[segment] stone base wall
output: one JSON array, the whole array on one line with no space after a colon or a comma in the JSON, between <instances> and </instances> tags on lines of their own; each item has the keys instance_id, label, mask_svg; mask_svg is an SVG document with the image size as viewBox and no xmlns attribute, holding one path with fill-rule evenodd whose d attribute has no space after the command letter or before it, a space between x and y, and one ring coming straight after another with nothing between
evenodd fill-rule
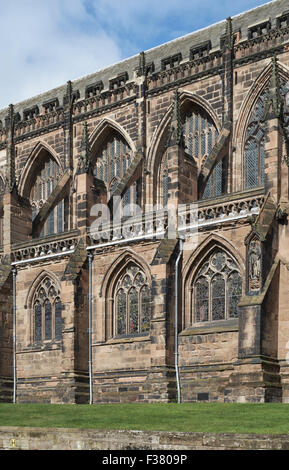
<instances>
[{"instance_id":1,"label":"stone base wall","mask_svg":"<svg viewBox=\"0 0 289 470\"><path fill-rule=\"evenodd\" d=\"M64 374L60 376L48 377L40 377L28 379L19 379L17 383L17 403L44 403L63 404L67 403L74 404L85 404L89 403L89 383L88 374L84 373L72 374Z\"/></svg>"},{"instance_id":2,"label":"stone base wall","mask_svg":"<svg viewBox=\"0 0 289 470\"><path fill-rule=\"evenodd\" d=\"M119 431L115 430L109 431L66 429L50 429L14 427L0 427L0 450L120 450L124 451L135 450L206 450L289 450L289 435L239 434L190 433L172 432Z\"/></svg>"},{"instance_id":3,"label":"stone base wall","mask_svg":"<svg viewBox=\"0 0 289 470\"><path fill-rule=\"evenodd\" d=\"M93 391L93 403L117 403L140 402L166 402L175 401L176 397L176 386L175 373L172 368L155 368L149 371L143 370L134 371L128 370L116 371L94 374Z\"/></svg>"},{"instance_id":4,"label":"stone base wall","mask_svg":"<svg viewBox=\"0 0 289 470\"><path fill-rule=\"evenodd\" d=\"M7 403L14 401L13 400L13 379L10 377L0 377L0 402Z\"/></svg>"}]
</instances>

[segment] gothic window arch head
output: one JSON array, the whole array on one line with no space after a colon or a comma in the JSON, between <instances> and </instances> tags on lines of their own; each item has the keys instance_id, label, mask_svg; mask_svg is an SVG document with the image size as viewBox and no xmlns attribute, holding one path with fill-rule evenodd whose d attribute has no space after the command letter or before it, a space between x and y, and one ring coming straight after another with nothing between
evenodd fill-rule
<instances>
[{"instance_id":1,"label":"gothic window arch head","mask_svg":"<svg viewBox=\"0 0 289 470\"><path fill-rule=\"evenodd\" d=\"M61 171L59 166L55 159L47 152L43 152L41 155L41 159L37 168L34 174L34 182L31 188L30 195L30 201L32 209L32 219L33 221L57 185L61 176ZM42 229L40 236L52 235L56 233L61 233L66 229L67 223L67 218L68 200L66 198L61 201L58 204L50 213Z\"/></svg>"},{"instance_id":2,"label":"gothic window arch head","mask_svg":"<svg viewBox=\"0 0 289 470\"><path fill-rule=\"evenodd\" d=\"M186 152L194 158L199 169L201 168L206 158L211 152L218 138L219 132L213 120L206 111L199 106L195 105L187 106L183 109L183 124ZM220 196L226 191L227 159L225 158L217 163L210 176L202 195L198 195L202 199L207 199Z\"/></svg>"},{"instance_id":3,"label":"gothic window arch head","mask_svg":"<svg viewBox=\"0 0 289 470\"><path fill-rule=\"evenodd\" d=\"M125 139L116 131L111 131L97 152L94 173L95 177L103 181L106 185L108 191L110 192L111 190L112 183L117 184L125 174L131 163L131 150Z\"/></svg>"},{"instance_id":4,"label":"gothic window arch head","mask_svg":"<svg viewBox=\"0 0 289 470\"><path fill-rule=\"evenodd\" d=\"M246 132L245 143L245 160L244 164L245 182L245 188L249 189L263 185L265 177L265 145L266 125L263 120L265 109L266 100L268 99L269 89L267 87L260 96L257 101L251 112Z\"/></svg>"},{"instance_id":5,"label":"gothic window arch head","mask_svg":"<svg viewBox=\"0 0 289 470\"><path fill-rule=\"evenodd\" d=\"M113 293L114 314L113 331L113 336L129 335L146 334L149 332L150 324L151 309L150 288L146 274L137 264L130 262L122 272L116 282Z\"/></svg>"},{"instance_id":6,"label":"gothic window arch head","mask_svg":"<svg viewBox=\"0 0 289 470\"><path fill-rule=\"evenodd\" d=\"M202 164L203 158L209 154L216 139L218 134L216 126L210 116L201 107L194 104L190 106L187 104L182 113L183 115L183 129L187 153L195 159L199 168Z\"/></svg>"},{"instance_id":7,"label":"gothic window arch head","mask_svg":"<svg viewBox=\"0 0 289 470\"><path fill-rule=\"evenodd\" d=\"M33 297L32 305L33 327L33 342L37 343L47 341L62 340L62 305L60 293L60 290L54 281L47 275L40 283L37 288Z\"/></svg>"},{"instance_id":8,"label":"gothic window arch head","mask_svg":"<svg viewBox=\"0 0 289 470\"><path fill-rule=\"evenodd\" d=\"M219 133L214 121L204 108L188 100L182 105L181 116L183 124L183 133L186 153L192 156L200 170L202 165L207 157L211 152L217 140ZM207 186L202 196L204 199L221 196L225 191L227 166L226 166L225 159L217 164L212 173L208 181ZM167 155L167 151L164 151L159 170L159 185L160 187L158 200L164 207L167 205L169 194L169 175Z\"/></svg>"},{"instance_id":9,"label":"gothic window arch head","mask_svg":"<svg viewBox=\"0 0 289 470\"><path fill-rule=\"evenodd\" d=\"M192 323L216 321L238 318L238 306L242 293L242 278L237 264L229 254L220 248L216 248L205 260L195 275L191 288L192 297L191 302L192 310L191 315Z\"/></svg>"},{"instance_id":10,"label":"gothic window arch head","mask_svg":"<svg viewBox=\"0 0 289 470\"><path fill-rule=\"evenodd\" d=\"M102 180L105 184L110 198L117 186L122 180L127 171L130 167L132 162L132 150L124 138L116 130L111 130L97 152L94 172L95 178ZM123 205L137 204L139 196L138 194L139 190L139 186L137 182L134 182L126 191L123 197Z\"/></svg>"}]
</instances>

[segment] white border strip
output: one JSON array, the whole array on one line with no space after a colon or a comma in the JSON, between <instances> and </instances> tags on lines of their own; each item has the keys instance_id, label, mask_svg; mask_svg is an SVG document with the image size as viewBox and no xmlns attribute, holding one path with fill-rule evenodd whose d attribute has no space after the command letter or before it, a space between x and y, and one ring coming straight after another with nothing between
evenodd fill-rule
<instances>
[{"instance_id":1,"label":"white border strip","mask_svg":"<svg viewBox=\"0 0 289 470\"><path fill-rule=\"evenodd\" d=\"M65 255L73 254L75 250L67 250L67 251L55 254L52 254L39 257L15 262L11 263L11 266L16 266L43 260L50 259L62 256L67 256Z\"/></svg>"}]
</instances>

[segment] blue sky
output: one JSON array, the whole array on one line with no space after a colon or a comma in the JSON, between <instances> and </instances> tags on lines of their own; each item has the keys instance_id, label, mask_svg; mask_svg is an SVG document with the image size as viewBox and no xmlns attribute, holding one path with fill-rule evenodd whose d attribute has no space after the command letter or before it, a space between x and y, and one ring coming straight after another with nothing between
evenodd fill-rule
<instances>
[{"instance_id":1,"label":"blue sky","mask_svg":"<svg viewBox=\"0 0 289 470\"><path fill-rule=\"evenodd\" d=\"M0 59L1 63L0 82L0 110L11 103L15 103L96 71L128 57L224 19L268 2L263 0L176 0L5 0L0 0Z\"/></svg>"}]
</instances>

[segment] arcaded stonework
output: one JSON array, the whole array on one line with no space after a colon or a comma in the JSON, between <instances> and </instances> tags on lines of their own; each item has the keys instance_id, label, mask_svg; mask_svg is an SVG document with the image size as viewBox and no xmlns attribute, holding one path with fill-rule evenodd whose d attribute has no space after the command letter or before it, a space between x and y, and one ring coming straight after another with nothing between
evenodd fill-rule
<instances>
[{"instance_id":1,"label":"arcaded stonework","mask_svg":"<svg viewBox=\"0 0 289 470\"><path fill-rule=\"evenodd\" d=\"M109 68L0 111L0 401L12 401L14 391L18 402L84 403L170 401L178 398L178 375L182 401L196 401L289 402L289 228L289 14L287 0L277 0L126 60ZM114 208L119 220L104 221L105 212L112 215Z\"/></svg>"}]
</instances>

